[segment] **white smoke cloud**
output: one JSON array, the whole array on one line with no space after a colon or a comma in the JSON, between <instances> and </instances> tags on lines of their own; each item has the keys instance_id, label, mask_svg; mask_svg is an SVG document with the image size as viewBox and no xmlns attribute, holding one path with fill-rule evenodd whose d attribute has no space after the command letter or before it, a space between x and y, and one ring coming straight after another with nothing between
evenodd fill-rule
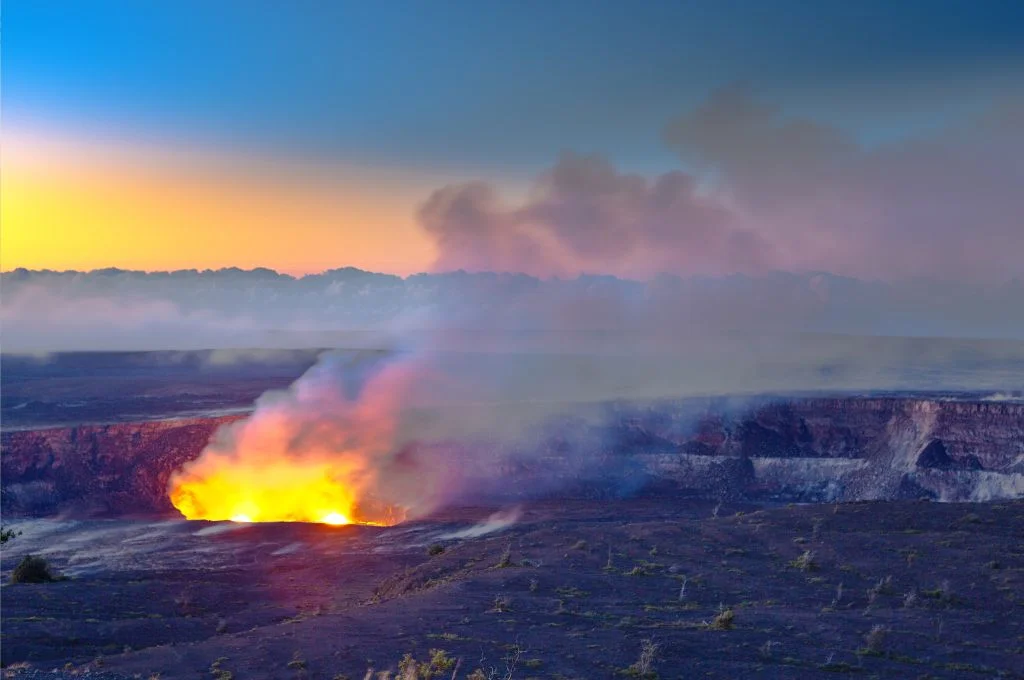
<instances>
[{"instance_id":1,"label":"white smoke cloud","mask_svg":"<svg viewBox=\"0 0 1024 680\"><path fill-rule=\"evenodd\" d=\"M438 536L439 539L444 540L475 538L500 531L512 526L521 519L522 513L520 508L516 507L510 509L499 511L491 515L483 521L470 527Z\"/></svg>"},{"instance_id":2,"label":"white smoke cloud","mask_svg":"<svg viewBox=\"0 0 1024 680\"><path fill-rule=\"evenodd\" d=\"M770 260L770 248L757 234L738 225L731 211L720 201L699 192L695 177L675 170L650 180L640 176L619 173L608 161L598 157L564 153L554 167L540 177L529 199L523 205L505 205L494 188L478 182L446 187L434 193L419 211L422 224L437 240L439 253L438 268L527 272L539 276L574 275L587 271L644 277L657 273L713 274L763 270Z\"/></svg>"},{"instance_id":3,"label":"white smoke cloud","mask_svg":"<svg viewBox=\"0 0 1024 680\"><path fill-rule=\"evenodd\" d=\"M807 119L785 116L778 110L754 99L741 88L732 87L715 92L703 105L671 122L665 133L666 142L692 167L714 178L717 189L730 200L739 223L748 225L774 246L776 268L824 270L846 275L894 280L914 278L1003 281L1024 275L1024 261L1016 254L1024 251L1024 167L1019 160L1024 152L1024 100L1011 93L987 110L916 137L868 147L838 129Z\"/></svg>"}]
</instances>

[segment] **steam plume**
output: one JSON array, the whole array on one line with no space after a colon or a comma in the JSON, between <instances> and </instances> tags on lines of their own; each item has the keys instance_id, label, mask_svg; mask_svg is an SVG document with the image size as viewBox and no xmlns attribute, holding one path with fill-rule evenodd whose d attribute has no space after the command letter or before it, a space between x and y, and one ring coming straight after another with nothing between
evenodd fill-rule
<instances>
[{"instance_id":1,"label":"steam plume","mask_svg":"<svg viewBox=\"0 0 1024 680\"><path fill-rule=\"evenodd\" d=\"M507 202L493 186L477 181L440 188L422 204L418 217L438 246L437 268L515 273L440 273L399 279L346 270L297 280L267 272L229 272L225 279L245 282L228 301L258 304L287 330L319 330L309 319L377 330L397 352L366 365L352 365L340 354L329 354L288 389L261 397L251 418L222 430L201 457L173 480L172 498L185 515L212 518L388 521L393 508L412 517L483 488L518 465L543 464L552 428L579 471L602 465L610 444L601 429L604 402L698 395L828 390L1007 388L1024 356L1018 338L1024 337L1024 296L1020 291L1024 246L1020 103L1005 101L986 114L916 140L869 148L833 127L785 115L730 88L668 125L664 138L688 166L650 179L620 171L601 157L564 153L523 201ZM990 337L1004 340L934 343L876 337L903 334ZM116 291L123 272L99 282ZM866 281L817 272L821 270L871 277ZM166 293L166 280L146 280L146 285ZM219 273L192 273L202 283ZM159 307L164 316L180 309Z\"/></svg>"}]
</instances>

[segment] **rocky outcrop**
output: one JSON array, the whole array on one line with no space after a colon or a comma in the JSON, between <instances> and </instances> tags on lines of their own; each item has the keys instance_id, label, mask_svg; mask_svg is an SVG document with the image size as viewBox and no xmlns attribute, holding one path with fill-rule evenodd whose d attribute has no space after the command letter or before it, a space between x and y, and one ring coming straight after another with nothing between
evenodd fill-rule
<instances>
[{"instance_id":1,"label":"rocky outcrop","mask_svg":"<svg viewBox=\"0 0 1024 680\"><path fill-rule=\"evenodd\" d=\"M925 446L918 456L916 464L917 468L927 468L939 470L979 470L983 467L975 454L968 454L959 459L954 459L948 454L945 444L940 439L934 439Z\"/></svg>"},{"instance_id":2,"label":"rocky outcrop","mask_svg":"<svg viewBox=\"0 0 1024 680\"><path fill-rule=\"evenodd\" d=\"M677 436L676 465L680 471L694 467L691 458L726 457L750 458L754 464L754 482L747 491L747 496L806 501L912 498L924 497L951 501L1008 498L1024 496L1024 403L902 398L812 398L770 402L722 409L710 405L705 413L696 415L691 437ZM648 419L654 436L671 437L661 417ZM653 475L666 474L665 457L647 464ZM700 480L699 476L677 473L681 480Z\"/></svg>"},{"instance_id":3,"label":"rocky outcrop","mask_svg":"<svg viewBox=\"0 0 1024 680\"><path fill-rule=\"evenodd\" d=\"M515 495L592 487L603 478L611 481L606 487L629 491L647 482L718 498L749 498L807 502L868 499L927 498L950 501L981 501L1024 496L1024 403L898 398L851 397L766 400L742 403L684 401L612 405L608 422L583 437L560 437L556 429L541 455L520 456L495 466L493 458L479 459L470 448L453 448L461 475L482 474L481 488L496 489ZM39 514L119 514L171 512L165 491L171 473L199 455L216 428L243 416L216 417L6 432L2 436L2 503L4 512ZM568 432L582 427L577 422L560 428Z\"/></svg>"},{"instance_id":4,"label":"rocky outcrop","mask_svg":"<svg viewBox=\"0 0 1024 680\"><path fill-rule=\"evenodd\" d=\"M2 474L2 503L4 511L38 514L66 512L76 515L124 514L165 512L172 511L166 492L171 473L199 455L216 428L241 416L187 419L7 432L0 435Z\"/></svg>"}]
</instances>

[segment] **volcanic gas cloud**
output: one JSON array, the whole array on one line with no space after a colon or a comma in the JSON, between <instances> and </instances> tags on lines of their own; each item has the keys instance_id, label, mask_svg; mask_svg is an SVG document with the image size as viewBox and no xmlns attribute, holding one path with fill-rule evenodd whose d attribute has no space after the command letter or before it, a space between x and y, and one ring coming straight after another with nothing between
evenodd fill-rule
<instances>
[{"instance_id":1,"label":"volcanic gas cloud","mask_svg":"<svg viewBox=\"0 0 1024 680\"><path fill-rule=\"evenodd\" d=\"M170 500L187 519L228 520L247 522L297 521L336 524L358 523L392 525L427 507L434 492L431 475L421 471L409 450L399 419L409 383L418 380L416 365L403 362L369 369L337 355L327 355L287 390L271 392L261 397L252 416L218 430L201 456L173 476L170 482Z\"/></svg>"}]
</instances>

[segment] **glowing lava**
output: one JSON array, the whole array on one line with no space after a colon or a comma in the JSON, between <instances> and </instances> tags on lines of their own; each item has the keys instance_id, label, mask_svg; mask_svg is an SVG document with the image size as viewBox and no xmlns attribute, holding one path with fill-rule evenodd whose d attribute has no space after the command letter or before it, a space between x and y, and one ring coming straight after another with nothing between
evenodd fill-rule
<instances>
[{"instance_id":1,"label":"glowing lava","mask_svg":"<svg viewBox=\"0 0 1024 680\"><path fill-rule=\"evenodd\" d=\"M403 382L409 378L403 371L381 370L355 395L341 379L347 365L343 356L327 356L285 391L271 391L261 397L250 417L225 425L215 433L199 458L186 464L169 479L169 499L185 518L216 521L255 522L307 522L339 526L351 524L393 525L405 519L405 507L396 507L394 499L404 499L424 483L416 467L402 466L396 443L396 398L404 393Z\"/></svg>"},{"instance_id":2,"label":"glowing lava","mask_svg":"<svg viewBox=\"0 0 1024 680\"><path fill-rule=\"evenodd\" d=\"M334 525L340 525L349 524L350 520L342 514L335 512L330 512L320 520L324 523Z\"/></svg>"},{"instance_id":3,"label":"glowing lava","mask_svg":"<svg viewBox=\"0 0 1024 680\"><path fill-rule=\"evenodd\" d=\"M227 520L242 523L269 522L309 522L333 525L362 524L392 525L404 518L393 508L358 501L352 487L346 484L346 475L326 463L297 464L293 461L249 466L236 462L231 465L213 465L208 469L194 469L173 478L170 497L174 506L188 519Z\"/></svg>"}]
</instances>

